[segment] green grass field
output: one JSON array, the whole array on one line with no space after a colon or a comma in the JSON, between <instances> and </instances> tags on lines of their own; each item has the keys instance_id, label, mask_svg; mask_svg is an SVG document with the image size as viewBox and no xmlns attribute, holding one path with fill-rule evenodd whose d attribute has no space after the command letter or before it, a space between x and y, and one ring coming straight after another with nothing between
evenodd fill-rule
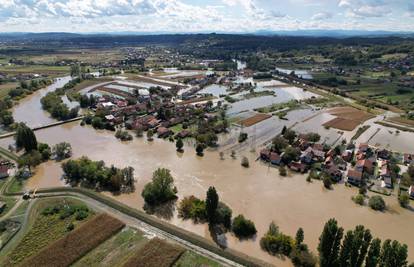
<instances>
[{"instance_id":1,"label":"green grass field","mask_svg":"<svg viewBox=\"0 0 414 267\"><path fill-rule=\"evenodd\" d=\"M13 179L10 184L9 184L7 189L6 189L8 193L14 193L23 192L24 188L24 187L26 180L24 180L13 178Z\"/></svg>"},{"instance_id":2,"label":"green grass field","mask_svg":"<svg viewBox=\"0 0 414 267\"><path fill-rule=\"evenodd\" d=\"M0 218L4 215L16 204L17 201L18 200L12 197L0 197L0 201L5 202L6 204L6 206L2 212L0 212Z\"/></svg>"},{"instance_id":3,"label":"green grass field","mask_svg":"<svg viewBox=\"0 0 414 267\"><path fill-rule=\"evenodd\" d=\"M7 96L10 90L16 88L18 84L19 83L13 82L7 82L9 83L0 84L0 99L2 99Z\"/></svg>"},{"instance_id":4,"label":"green grass field","mask_svg":"<svg viewBox=\"0 0 414 267\"><path fill-rule=\"evenodd\" d=\"M65 74L69 74L69 67L67 66L56 66L36 65L8 65L4 66L0 66L0 72L5 73L10 75L23 74L44 74L52 76Z\"/></svg>"}]
</instances>

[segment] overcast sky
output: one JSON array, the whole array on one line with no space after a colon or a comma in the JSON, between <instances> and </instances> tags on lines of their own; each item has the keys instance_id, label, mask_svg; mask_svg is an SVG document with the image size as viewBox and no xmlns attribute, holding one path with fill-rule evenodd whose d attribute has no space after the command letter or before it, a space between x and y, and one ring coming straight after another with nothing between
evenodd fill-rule
<instances>
[{"instance_id":1,"label":"overcast sky","mask_svg":"<svg viewBox=\"0 0 414 267\"><path fill-rule=\"evenodd\" d=\"M318 29L373 30L404 31L414 31L414 0L207 0L74 0L0 0L0 32L28 31L33 32L58 31L73 32L110 32L125 31L148 32L249 32L261 30L295 30Z\"/></svg>"}]
</instances>

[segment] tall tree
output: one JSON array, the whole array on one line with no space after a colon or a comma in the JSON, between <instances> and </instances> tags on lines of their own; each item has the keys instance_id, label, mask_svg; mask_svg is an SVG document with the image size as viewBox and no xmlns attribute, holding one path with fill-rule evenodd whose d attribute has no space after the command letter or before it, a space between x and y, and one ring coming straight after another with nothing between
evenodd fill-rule
<instances>
[{"instance_id":1,"label":"tall tree","mask_svg":"<svg viewBox=\"0 0 414 267\"><path fill-rule=\"evenodd\" d=\"M219 201L219 197L214 187L209 187L206 198L206 210L208 219L210 223L214 223L215 216Z\"/></svg>"},{"instance_id":2,"label":"tall tree","mask_svg":"<svg viewBox=\"0 0 414 267\"><path fill-rule=\"evenodd\" d=\"M355 233L356 240L353 247L354 249L351 254L351 264L354 266L362 266L363 263L369 248L370 244L372 240L372 236L369 229L365 229L362 225L358 226L357 226L355 230L356 234Z\"/></svg>"},{"instance_id":3,"label":"tall tree","mask_svg":"<svg viewBox=\"0 0 414 267\"><path fill-rule=\"evenodd\" d=\"M304 232L302 228L299 228L296 233L295 240L296 242L296 246L299 247L300 247L304 240Z\"/></svg>"},{"instance_id":4,"label":"tall tree","mask_svg":"<svg viewBox=\"0 0 414 267\"><path fill-rule=\"evenodd\" d=\"M382 267L390 267L388 266L397 267L406 267L408 263L407 260L408 253L408 249L406 245L402 245L397 241L396 240L392 241L388 239L383 244L381 251L379 266Z\"/></svg>"},{"instance_id":5,"label":"tall tree","mask_svg":"<svg viewBox=\"0 0 414 267\"><path fill-rule=\"evenodd\" d=\"M181 138L179 138L178 140L177 138L176 144L176 148L178 152L182 152L183 150L183 146L184 146L183 142Z\"/></svg>"},{"instance_id":6,"label":"tall tree","mask_svg":"<svg viewBox=\"0 0 414 267\"><path fill-rule=\"evenodd\" d=\"M23 148L28 152L33 151L31 150L36 150L38 145L36 137L34 133L26 124L22 123L20 123L17 128L15 138L16 142L16 146L19 148Z\"/></svg>"},{"instance_id":7,"label":"tall tree","mask_svg":"<svg viewBox=\"0 0 414 267\"><path fill-rule=\"evenodd\" d=\"M377 238L372 241L367 255L365 261L365 267L375 267L377 266L380 259L381 247L381 240Z\"/></svg>"},{"instance_id":8,"label":"tall tree","mask_svg":"<svg viewBox=\"0 0 414 267\"><path fill-rule=\"evenodd\" d=\"M363 263L369 247L370 243L372 239L372 236L369 230L364 228L362 225L358 225L353 231L348 231L344 239L342 244L339 258L340 266L343 267L360 267Z\"/></svg>"},{"instance_id":9,"label":"tall tree","mask_svg":"<svg viewBox=\"0 0 414 267\"><path fill-rule=\"evenodd\" d=\"M336 219L330 219L325 225L322 233L319 239L320 241L318 247L319 256L320 260L320 267L334 267L339 266L339 255L341 240L343 236L343 228L338 226Z\"/></svg>"},{"instance_id":10,"label":"tall tree","mask_svg":"<svg viewBox=\"0 0 414 267\"><path fill-rule=\"evenodd\" d=\"M352 231L348 231L345 236L342 244L340 253L339 258L339 263L341 267L346 267L350 266L350 258L352 250L353 243L354 237L354 232Z\"/></svg>"}]
</instances>

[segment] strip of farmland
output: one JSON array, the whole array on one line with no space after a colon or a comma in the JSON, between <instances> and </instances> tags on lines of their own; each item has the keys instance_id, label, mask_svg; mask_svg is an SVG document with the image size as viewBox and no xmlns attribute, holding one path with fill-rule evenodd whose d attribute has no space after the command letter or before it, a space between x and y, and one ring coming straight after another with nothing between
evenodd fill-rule
<instances>
[{"instance_id":1,"label":"strip of farmland","mask_svg":"<svg viewBox=\"0 0 414 267\"><path fill-rule=\"evenodd\" d=\"M112 236L124 227L124 223L106 214L100 214L89 221L80 227L71 232L64 237L51 244L36 255L30 258L21 265L26 266L43 266L47 267L58 266L68 266L83 256L98 245Z\"/></svg>"},{"instance_id":2,"label":"strip of farmland","mask_svg":"<svg viewBox=\"0 0 414 267\"><path fill-rule=\"evenodd\" d=\"M143 267L169 267L173 265L180 257L185 251L184 249L178 246L167 243L167 242L157 238L154 238L143 247L137 251L135 255L128 260L123 267L134 267L138 266Z\"/></svg>"},{"instance_id":3,"label":"strip of farmland","mask_svg":"<svg viewBox=\"0 0 414 267\"><path fill-rule=\"evenodd\" d=\"M264 114L260 113L261 114L256 114L253 116L248 118L241 121L240 122L241 125L247 127L249 127L263 121L268 119L272 117L272 116L268 114Z\"/></svg>"}]
</instances>

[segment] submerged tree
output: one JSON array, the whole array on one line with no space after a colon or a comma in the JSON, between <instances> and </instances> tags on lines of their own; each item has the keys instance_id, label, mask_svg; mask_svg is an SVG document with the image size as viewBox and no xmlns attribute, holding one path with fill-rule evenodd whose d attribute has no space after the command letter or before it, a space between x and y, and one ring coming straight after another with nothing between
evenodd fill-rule
<instances>
[{"instance_id":1,"label":"submerged tree","mask_svg":"<svg viewBox=\"0 0 414 267\"><path fill-rule=\"evenodd\" d=\"M213 187L209 187L206 198L206 212L208 220L210 223L214 223L215 222L215 218L216 212L219 202L219 197L215 188Z\"/></svg>"},{"instance_id":2,"label":"submerged tree","mask_svg":"<svg viewBox=\"0 0 414 267\"><path fill-rule=\"evenodd\" d=\"M183 142L181 138L179 138L178 140L177 138L176 144L176 148L178 152L183 152L183 146L184 146Z\"/></svg>"},{"instance_id":3,"label":"submerged tree","mask_svg":"<svg viewBox=\"0 0 414 267\"><path fill-rule=\"evenodd\" d=\"M16 146L19 148L23 148L28 152L32 151L37 149L38 145L36 137L34 133L26 124L22 123L20 123L17 128L15 138L16 142Z\"/></svg>"},{"instance_id":4,"label":"submerged tree","mask_svg":"<svg viewBox=\"0 0 414 267\"><path fill-rule=\"evenodd\" d=\"M154 205L163 203L176 198L176 194L177 190L174 186L174 180L169 170L164 168L158 168L153 174L152 181L146 184L141 194L147 204Z\"/></svg>"}]
</instances>

